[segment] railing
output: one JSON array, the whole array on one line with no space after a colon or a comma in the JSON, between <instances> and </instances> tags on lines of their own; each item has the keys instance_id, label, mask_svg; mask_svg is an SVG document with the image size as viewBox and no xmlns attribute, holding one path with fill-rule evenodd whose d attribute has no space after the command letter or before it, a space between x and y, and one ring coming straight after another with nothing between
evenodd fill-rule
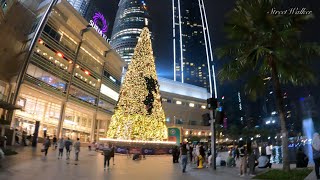
<instances>
[{"instance_id":1,"label":"railing","mask_svg":"<svg viewBox=\"0 0 320 180\"><path fill-rule=\"evenodd\" d=\"M86 101L80 99L74 96L70 95L69 98L72 102L80 104L85 106L88 107L95 109L96 109L96 106L93 104Z\"/></svg>"},{"instance_id":2,"label":"railing","mask_svg":"<svg viewBox=\"0 0 320 180\"><path fill-rule=\"evenodd\" d=\"M102 81L101 82L113 90L117 92L121 91L120 90L120 86L116 84L110 79L106 77L103 76Z\"/></svg>"},{"instance_id":3,"label":"railing","mask_svg":"<svg viewBox=\"0 0 320 180\"><path fill-rule=\"evenodd\" d=\"M72 84L76 86L78 88L95 96L98 96L98 89L95 89L98 87L94 87L89 84L86 83L76 77L73 77L73 79Z\"/></svg>"},{"instance_id":4,"label":"railing","mask_svg":"<svg viewBox=\"0 0 320 180\"><path fill-rule=\"evenodd\" d=\"M93 68L89 68L91 67L89 66L84 62L79 59L78 58L77 65L78 63L81 67L87 69L85 70L89 70L92 75L97 78L100 78L101 75L96 72ZM102 70L102 67L101 68Z\"/></svg>"},{"instance_id":5,"label":"railing","mask_svg":"<svg viewBox=\"0 0 320 180\"><path fill-rule=\"evenodd\" d=\"M44 82L38 79L27 74L26 75L24 81L26 83L30 85L34 86L43 90L48 90L46 91L51 92L57 95L65 97L63 96L65 96L65 92L59 89Z\"/></svg>"},{"instance_id":6,"label":"railing","mask_svg":"<svg viewBox=\"0 0 320 180\"><path fill-rule=\"evenodd\" d=\"M115 104L118 102L105 95L101 93L100 99L105 101L111 104L115 105Z\"/></svg>"},{"instance_id":7,"label":"railing","mask_svg":"<svg viewBox=\"0 0 320 180\"><path fill-rule=\"evenodd\" d=\"M36 53L34 53L33 57L32 55L31 63L50 73L55 76L60 78L65 81L68 82L69 80L70 73L64 70L63 70L59 67L54 64L51 61L44 58Z\"/></svg>"},{"instance_id":8,"label":"railing","mask_svg":"<svg viewBox=\"0 0 320 180\"><path fill-rule=\"evenodd\" d=\"M74 60L75 58L75 51L70 49L54 39L47 34L48 33L43 32L41 36L42 40L49 46L57 51L58 51L64 54L65 57L70 60Z\"/></svg>"}]
</instances>

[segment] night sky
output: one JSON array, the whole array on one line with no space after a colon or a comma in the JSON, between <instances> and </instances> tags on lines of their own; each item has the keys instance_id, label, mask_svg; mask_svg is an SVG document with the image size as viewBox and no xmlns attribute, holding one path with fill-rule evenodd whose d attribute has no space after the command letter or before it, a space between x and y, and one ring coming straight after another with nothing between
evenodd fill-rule
<instances>
[{"instance_id":1,"label":"night sky","mask_svg":"<svg viewBox=\"0 0 320 180\"><path fill-rule=\"evenodd\" d=\"M154 44L153 48L156 59L157 72L159 76L173 79L173 56L172 33L172 0L145 0L149 8L153 23L152 33L154 33ZM211 38L213 49L225 44L227 41L223 29L223 25L226 19L225 14L233 8L235 0L229 0L225 1L217 0L204 0L205 2ZM288 0L283 5L284 8L299 7L304 7L311 11L315 14L316 18L310 22L305 26L305 30L303 34L303 39L310 41L320 42L320 0L310 0L306 1L298 0ZM95 0L107 17L111 28L115 17L119 0L109 0L107 1ZM320 90L316 85L311 87L305 87L301 89L304 95L312 92L316 92ZM219 61L216 61L218 71L223 62ZM227 92L227 88L220 84L220 88ZM108 32L109 36L111 36L111 32ZM315 66L320 67L320 63ZM316 72L320 72L317 68Z\"/></svg>"}]
</instances>

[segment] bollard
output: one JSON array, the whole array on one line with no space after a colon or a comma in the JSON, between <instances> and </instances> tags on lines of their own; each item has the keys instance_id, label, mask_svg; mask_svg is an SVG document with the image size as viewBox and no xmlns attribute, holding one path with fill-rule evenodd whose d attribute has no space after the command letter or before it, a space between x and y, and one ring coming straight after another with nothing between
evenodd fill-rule
<instances>
[{"instance_id":1,"label":"bollard","mask_svg":"<svg viewBox=\"0 0 320 180\"><path fill-rule=\"evenodd\" d=\"M201 155L199 155L198 158L199 162L199 166L196 168L201 168L199 169L203 168L203 159Z\"/></svg>"}]
</instances>

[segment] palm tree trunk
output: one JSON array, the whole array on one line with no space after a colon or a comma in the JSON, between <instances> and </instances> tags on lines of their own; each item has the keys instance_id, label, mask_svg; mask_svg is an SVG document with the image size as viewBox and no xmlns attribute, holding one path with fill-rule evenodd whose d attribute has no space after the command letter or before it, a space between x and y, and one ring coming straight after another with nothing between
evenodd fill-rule
<instances>
[{"instance_id":1,"label":"palm tree trunk","mask_svg":"<svg viewBox=\"0 0 320 180\"><path fill-rule=\"evenodd\" d=\"M278 111L281 127L282 142L283 166L283 170L287 172L290 171L290 165L288 151L288 133L286 127L285 113L284 110L283 95L281 89L279 77L277 67L272 58L270 58L269 61L272 70L271 75L272 73L273 86L276 97L276 103Z\"/></svg>"}]
</instances>

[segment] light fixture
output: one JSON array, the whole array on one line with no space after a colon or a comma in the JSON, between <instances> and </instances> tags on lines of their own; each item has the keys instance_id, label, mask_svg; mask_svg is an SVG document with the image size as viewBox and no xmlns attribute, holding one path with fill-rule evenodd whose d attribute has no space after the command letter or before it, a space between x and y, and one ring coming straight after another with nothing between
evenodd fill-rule
<instances>
[{"instance_id":1,"label":"light fixture","mask_svg":"<svg viewBox=\"0 0 320 180\"><path fill-rule=\"evenodd\" d=\"M176 101L176 104L181 105L183 103L180 101Z\"/></svg>"},{"instance_id":2,"label":"light fixture","mask_svg":"<svg viewBox=\"0 0 320 180\"><path fill-rule=\"evenodd\" d=\"M90 75L90 72L86 70L85 69L85 74Z\"/></svg>"},{"instance_id":3,"label":"light fixture","mask_svg":"<svg viewBox=\"0 0 320 180\"><path fill-rule=\"evenodd\" d=\"M189 103L189 107L194 107L196 105L193 103Z\"/></svg>"},{"instance_id":4,"label":"light fixture","mask_svg":"<svg viewBox=\"0 0 320 180\"><path fill-rule=\"evenodd\" d=\"M206 109L206 106L204 105L201 106L202 109Z\"/></svg>"},{"instance_id":5,"label":"light fixture","mask_svg":"<svg viewBox=\"0 0 320 180\"><path fill-rule=\"evenodd\" d=\"M42 44L45 42L41 39L39 39L39 43Z\"/></svg>"},{"instance_id":6,"label":"light fixture","mask_svg":"<svg viewBox=\"0 0 320 180\"><path fill-rule=\"evenodd\" d=\"M62 58L63 56L63 54L59 52L58 51L57 56L58 56Z\"/></svg>"}]
</instances>

